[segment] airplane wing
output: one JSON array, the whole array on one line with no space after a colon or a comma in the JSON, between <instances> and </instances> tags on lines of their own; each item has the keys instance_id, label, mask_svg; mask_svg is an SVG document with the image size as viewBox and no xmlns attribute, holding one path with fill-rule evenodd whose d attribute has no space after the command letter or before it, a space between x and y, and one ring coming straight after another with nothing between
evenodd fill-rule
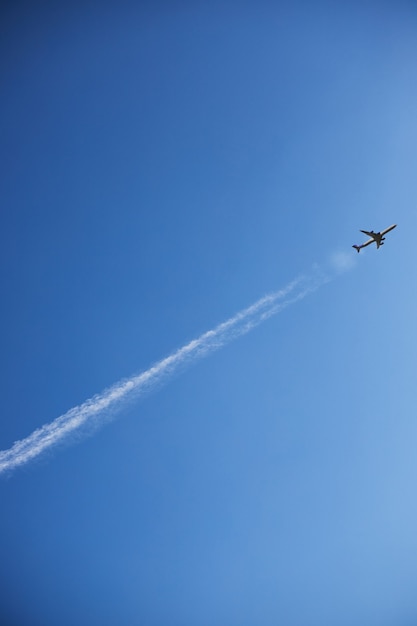
<instances>
[{"instance_id":1,"label":"airplane wing","mask_svg":"<svg viewBox=\"0 0 417 626\"><path fill-rule=\"evenodd\" d=\"M373 237L374 233L373 231L360 230L360 232L361 232L369 236L369 237ZM374 241L374 238L373 239Z\"/></svg>"},{"instance_id":2,"label":"airplane wing","mask_svg":"<svg viewBox=\"0 0 417 626\"><path fill-rule=\"evenodd\" d=\"M381 232L381 236L383 236L387 233L394 229L397 225L395 224L393 225L392 225Z\"/></svg>"}]
</instances>

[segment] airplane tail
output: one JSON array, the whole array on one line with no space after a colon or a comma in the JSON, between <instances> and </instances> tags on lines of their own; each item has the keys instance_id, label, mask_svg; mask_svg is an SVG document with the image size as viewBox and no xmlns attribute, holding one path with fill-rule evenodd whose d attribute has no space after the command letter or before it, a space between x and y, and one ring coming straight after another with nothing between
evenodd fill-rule
<instances>
[{"instance_id":1,"label":"airplane tail","mask_svg":"<svg viewBox=\"0 0 417 626\"><path fill-rule=\"evenodd\" d=\"M356 249L359 254L361 247L362 246L357 245L353 245L352 247Z\"/></svg>"}]
</instances>

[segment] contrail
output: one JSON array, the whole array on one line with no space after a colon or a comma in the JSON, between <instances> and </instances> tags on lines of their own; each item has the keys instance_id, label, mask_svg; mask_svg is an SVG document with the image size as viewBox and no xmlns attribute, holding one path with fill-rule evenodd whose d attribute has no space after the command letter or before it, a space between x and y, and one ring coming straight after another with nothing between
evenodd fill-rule
<instances>
[{"instance_id":1,"label":"contrail","mask_svg":"<svg viewBox=\"0 0 417 626\"><path fill-rule=\"evenodd\" d=\"M267 319L316 290L332 278L315 269L312 274L295 279L282 289L263 297L213 329L206 332L163 359L159 361L143 372L121 381L81 404L71 409L51 422L37 429L27 437L14 443L9 449L0 452L0 475L27 463L80 429L84 432L87 427L97 427L110 418L126 401L138 398L168 378L187 364L200 359L254 328Z\"/></svg>"}]
</instances>

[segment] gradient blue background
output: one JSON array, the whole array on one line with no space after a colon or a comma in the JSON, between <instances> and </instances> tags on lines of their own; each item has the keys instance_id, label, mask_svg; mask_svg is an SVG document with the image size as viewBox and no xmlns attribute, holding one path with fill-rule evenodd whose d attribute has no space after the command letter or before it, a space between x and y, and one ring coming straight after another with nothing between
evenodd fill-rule
<instances>
[{"instance_id":1,"label":"gradient blue background","mask_svg":"<svg viewBox=\"0 0 417 626\"><path fill-rule=\"evenodd\" d=\"M181 2L3 4L0 16L0 127L1 449L122 378L145 369L195 337L339 251L354 255L355 267L304 300L192 367L88 438L62 446L0 481L0 623L6 626L163 625L410 626L417 622L417 416L416 245L417 215L417 8L413 2ZM357 229L380 229L399 223L379 252L372 246L358 256L350 246L366 239Z\"/></svg>"}]
</instances>

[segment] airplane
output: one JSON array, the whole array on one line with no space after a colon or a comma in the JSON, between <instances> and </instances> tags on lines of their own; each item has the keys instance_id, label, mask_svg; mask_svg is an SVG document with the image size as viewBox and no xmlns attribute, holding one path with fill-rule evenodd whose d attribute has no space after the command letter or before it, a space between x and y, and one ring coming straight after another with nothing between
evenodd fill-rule
<instances>
[{"instance_id":1,"label":"airplane","mask_svg":"<svg viewBox=\"0 0 417 626\"><path fill-rule=\"evenodd\" d=\"M359 254L361 249L375 242L377 246L377 249L384 244L385 236L387 233L394 229L398 225L394 224L380 232L361 230L360 232L364 233L371 238L361 245L353 245L352 247L356 249Z\"/></svg>"}]
</instances>

